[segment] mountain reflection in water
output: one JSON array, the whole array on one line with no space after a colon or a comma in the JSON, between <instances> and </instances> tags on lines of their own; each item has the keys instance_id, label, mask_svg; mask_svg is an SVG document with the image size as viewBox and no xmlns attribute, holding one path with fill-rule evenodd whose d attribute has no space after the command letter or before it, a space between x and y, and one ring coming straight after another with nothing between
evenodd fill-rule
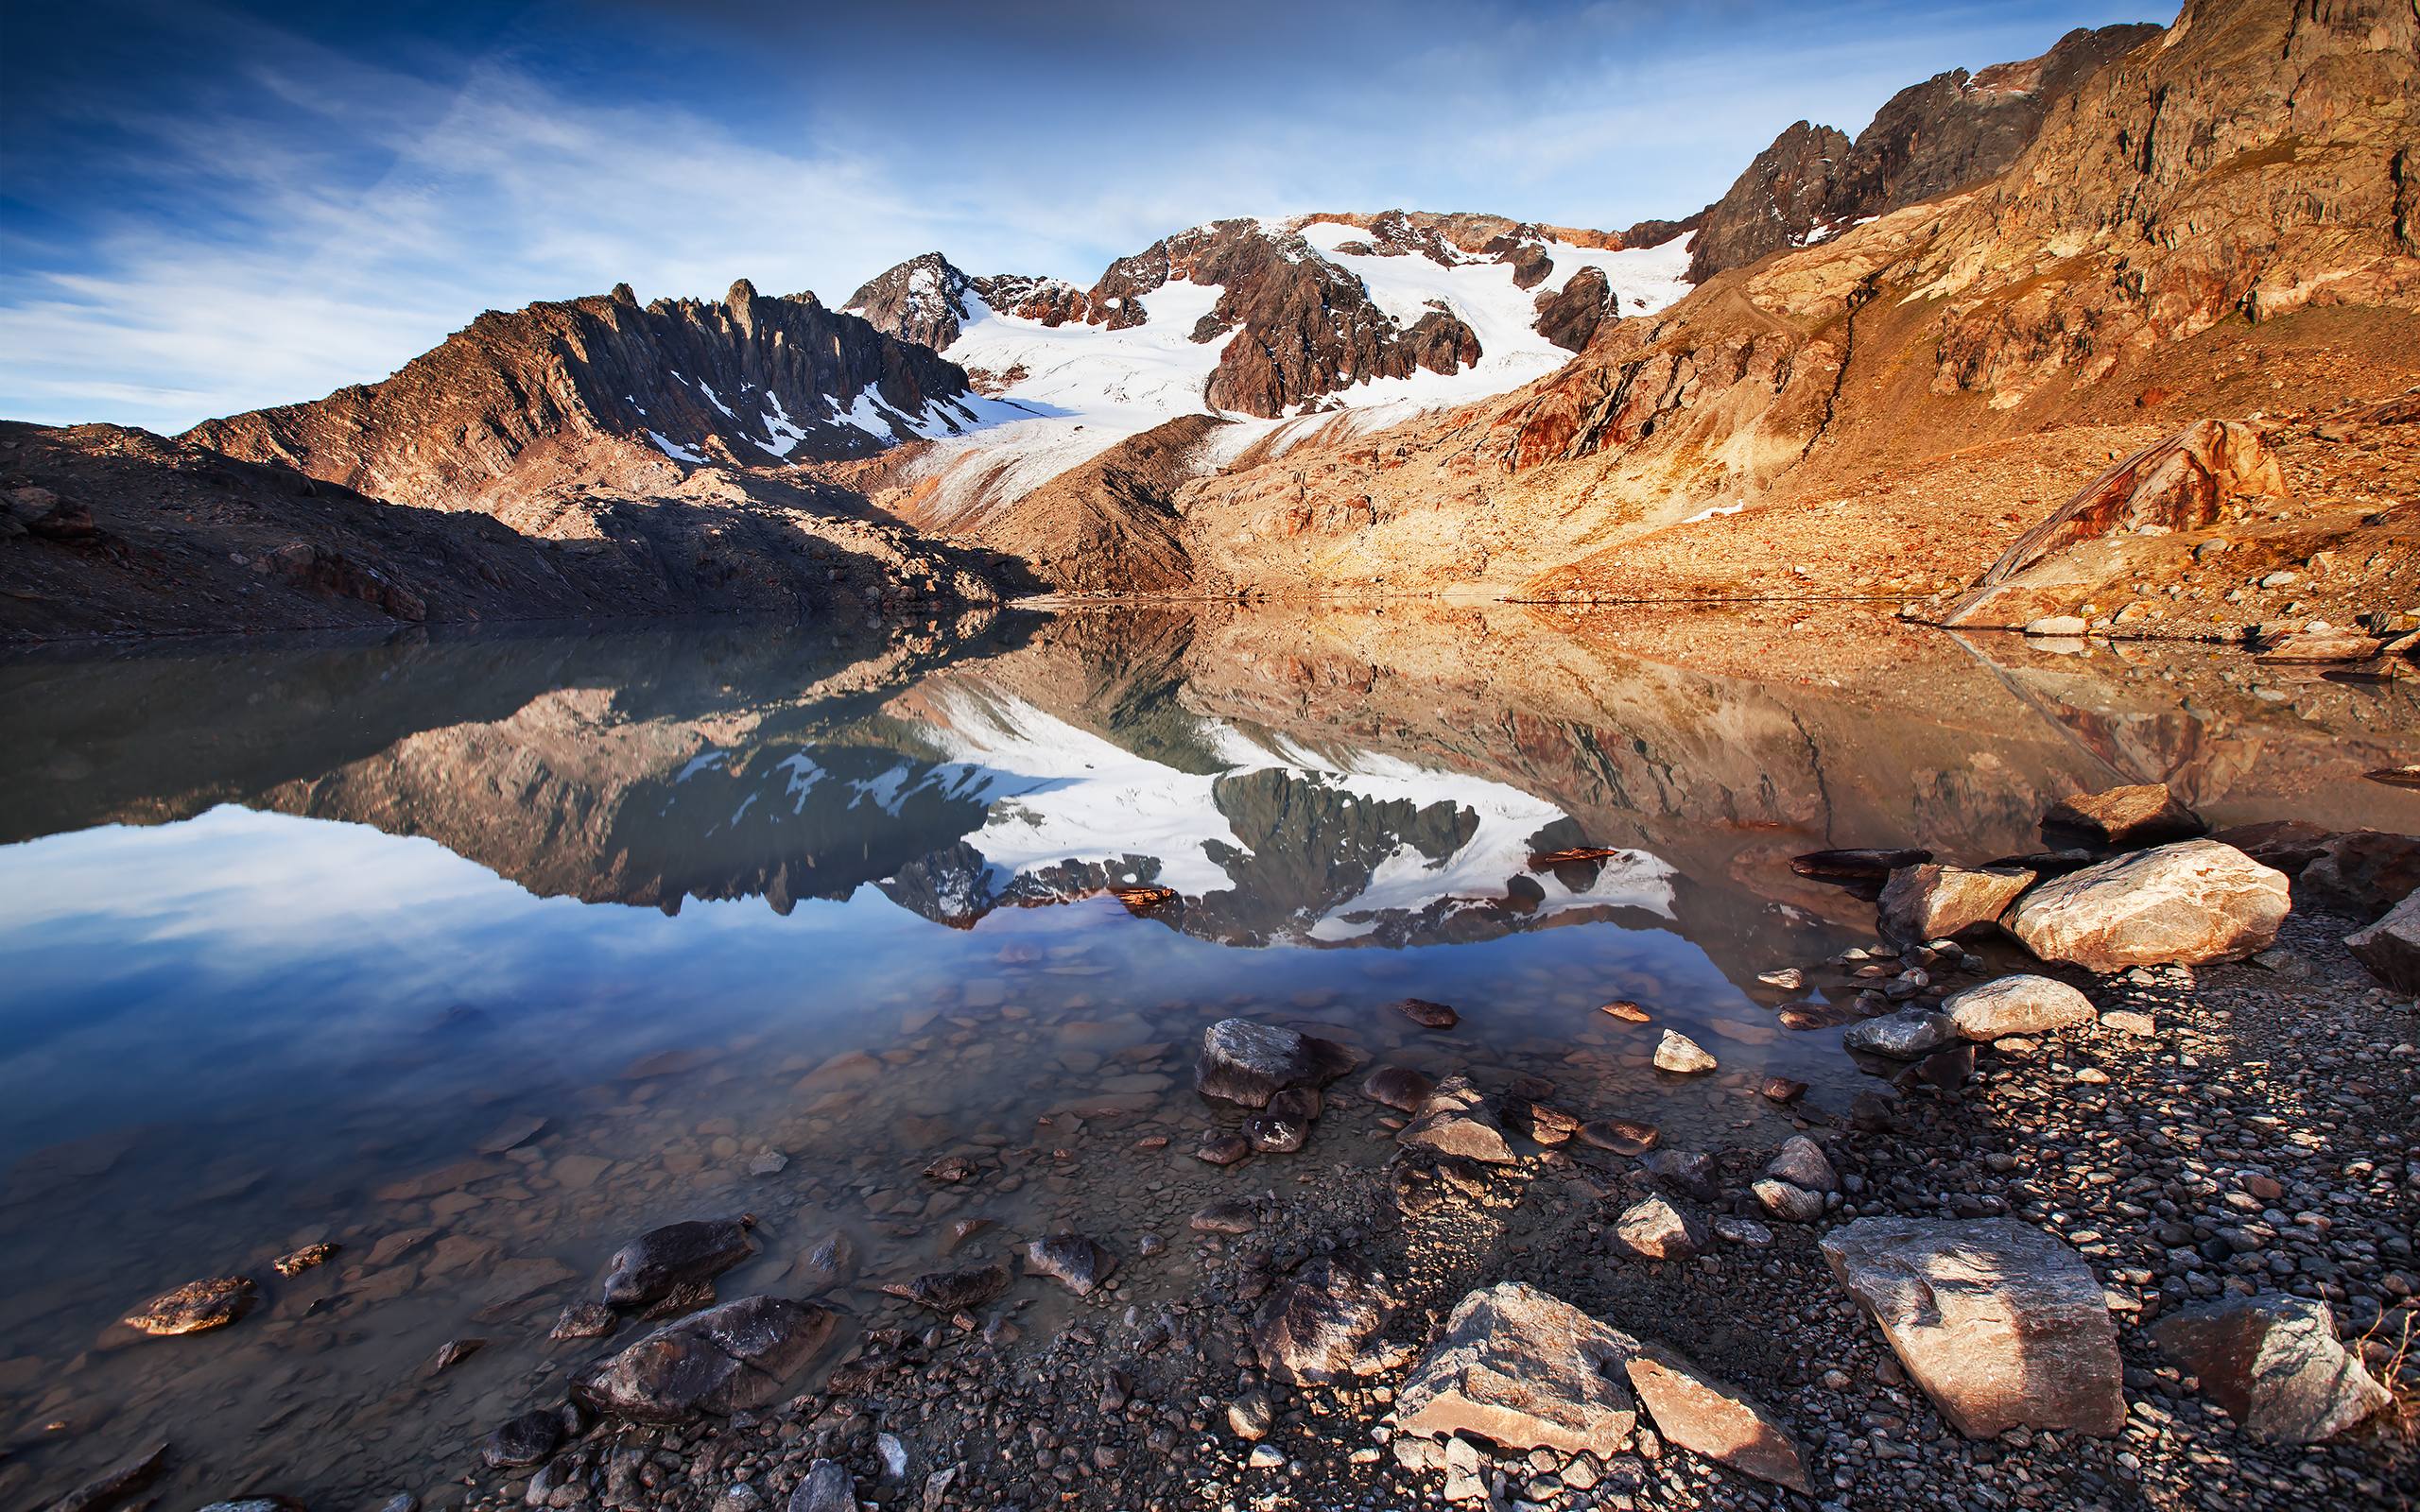
<instances>
[{"instance_id":1,"label":"mountain reflection in water","mask_svg":"<svg viewBox=\"0 0 2420 1512\"><path fill-rule=\"evenodd\" d=\"M254 1485L358 1501L432 1486L531 1391L547 1321L620 1241L653 1222L755 1211L767 1251L725 1294L790 1285L789 1258L834 1224L866 1246L864 1287L932 1265L939 1210L916 1173L950 1141L1081 1145L1081 1128L1169 1134L1172 1147L1121 1177L987 1194L999 1238L1038 1221L1181 1227L1192 1132L1218 1121L1188 1086L1201 1025L1234 1013L1313 1025L1371 1057L1493 1084L1543 1075L1591 1116L1624 1113L1703 1139L1773 1139L1754 1081L1781 1073L1836 1102L1868 1085L1831 1034L1782 1032L1756 974L1870 938L1871 904L1790 873L1789 856L1820 846L1920 844L1969 863L2036 847L2040 812L2074 789L2164 781L2221 824L2277 816L2420 831L2420 796L2361 783L2361 771L2420 756L2408 685L2338 683L2196 648L2063 655L2011 640L1967 642L1861 615L1834 626L1678 617L1580 634L1514 609L1219 610L986 618L844 638L760 626L201 647L0 662L10 739L0 752L0 1165L10 1242L0 1261L0 1388L12 1422L69 1421L74 1431L0 1460L0 1497L31 1505L168 1427L189 1445L167 1486L187 1502ZM339 1262L272 1288L260 1315L204 1338L130 1346L110 1324L149 1294L328 1237ZM1594 1010L1631 996L1718 1052L1723 1074L1684 1085L1652 1072L1634 1032ZM1346 1086L1305 1154L1254 1162L1380 1158L1384 1133ZM441 1386L397 1390L440 1342L474 1331L494 1342ZM1462 1025L1438 1036L1375 1010L1408 992L1458 1005ZM833 1103L810 1084L856 1053L893 1072ZM1187 1260L1128 1271L1133 1298L1183 1293ZM1582 845L1615 853L1555 866L1536 854ZM476 1156L456 1191L424 1180ZM1170 888L1128 907L1112 888Z\"/></svg>"}]
</instances>

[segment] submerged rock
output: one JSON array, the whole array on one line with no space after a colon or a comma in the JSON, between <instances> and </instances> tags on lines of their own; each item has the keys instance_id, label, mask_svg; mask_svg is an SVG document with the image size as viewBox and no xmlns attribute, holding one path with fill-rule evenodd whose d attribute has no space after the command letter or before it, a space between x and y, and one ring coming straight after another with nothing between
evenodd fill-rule
<instances>
[{"instance_id":1,"label":"submerged rock","mask_svg":"<svg viewBox=\"0 0 2420 1512\"><path fill-rule=\"evenodd\" d=\"M616 1308L636 1309L660 1300L685 1284L707 1281L754 1255L747 1219L680 1222L648 1231L614 1253L602 1291L602 1299Z\"/></svg>"},{"instance_id":2,"label":"submerged rock","mask_svg":"<svg viewBox=\"0 0 2420 1512\"><path fill-rule=\"evenodd\" d=\"M939 1313L949 1314L991 1302L1009 1289L1011 1280L1004 1265L994 1264L922 1274L907 1283L887 1283L882 1290Z\"/></svg>"},{"instance_id":3,"label":"submerged rock","mask_svg":"<svg viewBox=\"0 0 2420 1512\"><path fill-rule=\"evenodd\" d=\"M210 1278L188 1282L155 1297L121 1321L141 1332L156 1336L178 1336L228 1326L248 1314L258 1303L257 1286L249 1278L239 1277Z\"/></svg>"},{"instance_id":4,"label":"submerged rock","mask_svg":"<svg viewBox=\"0 0 2420 1512\"><path fill-rule=\"evenodd\" d=\"M1226 1019L1207 1027L1196 1069L1196 1090L1201 1094L1256 1108L1265 1108L1276 1092L1289 1087L1322 1086L1349 1071L1358 1057L1340 1044L1286 1028L1240 1019Z\"/></svg>"},{"instance_id":5,"label":"submerged rock","mask_svg":"<svg viewBox=\"0 0 2420 1512\"><path fill-rule=\"evenodd\" d=\"M2044 1231L2005 1217L1964 1221L1866 1217L1831 1230L1819 1245L1837 1280L1878 1324L1901 1364L1954 1427L1971 1438L1989 1438L2015 1426L2104 1435L2118 1432L2126 1418L2116 1334L2100 1282L2077 1252Z\"/></svg>"},{"instance_id":6,"label":"submerged rock","mask_svg":"<svg viewBox=\"0 0 2420 1512\"><path fill-rule=\"evenodd\" d=\"M1845 849L1823 850L1797 855L1789 865L1797 875L1828 880L1880 881L1895 869L1925 864L1932 860L1932 852L1923 849Z\"/></svg>"},{"instance_id":7,"label":"submerged rock","mask_svg":"<svg viewBox=\"0 0 2420 1512\"><path fill-rule=\"evenodd\" d=\"M163 1438L71 1490L49 1507L49 1512L104 1512L147 1488L157 1478L165 1465L171 1445Z\"/></svg>"},{"instance_id":8,"label":"submerged rock","mask_svg":"<svg viewBox=\"0 0 2420 1512\"><path fill-rule=\"evenodd\" d=\"M1406 1112L1416 1112L1435 1090L1434 1080L1418 1071L1404 1067L1383 1066L1374 1071L1363 1084L1363 1094L1383 1105Z\"/></svg>"},{"instance_id":9,"label":"submerged rock","mask_svg":"<svg viewBox=\"0 0 2420 1512\"><path fill-rule=\"evenodd\" d=\"M338 1251L339 1246L331 1243L320 1243L307 1246L280 1257L273 1262L273 1267L280 1277L288 1278L302 1274L325 1263Z\"/></svg>"},{"instance_id":10,"label":"submerged rock","mask_svg":"<svg viewBox=\"0 0 2420 1512\"><path fill-rule=\"evenodd\" d=\"M1194 1153L1195 1158L1206 1163L1222 1167L1235 1164L1252 1154L1253 1146L1243 1135L1232 1130L1213 1129L1204 1132Z\"/></svg>"},{"instance_id":11,"label":"submerged rock","mask_svg":"<svg viewBox=\"0 0 2420 1512\"><path fill-rule=\"evenodd\" d=\"M1615 1118L1588 1122L1578 1128L1577 1136L1584 1144L1627 1156L1635 1157L1644 1155L1660 1142L1661 1132L1656 1125L1639 1121Z\"/></svg>"},{"instance_id":12,"label":"submerged rock","mask_svg":"<svg viewBox=\"0 0 2420 1512\"><path fill-rule=\"evenodd\" d=\"M1244 1121L1241 1131L1253 1148L1263 1153L1292 1153L1300 1150L1307 1140L1310 1125L1307 1119L1286 1116L1273 1111L1253 1114Z\"/></svg>"},{"instance_id":13,"label":"submerged rock","mask_svg":"<svg viewBox=\"0 0 2420 1512\"><path fill-rule=\"evenodd\" d=\"M2161 1320L2152 1331L2162 1350L2185 1371L2200 1378L2201 1388L2253 1436L2274 1443L2308 1444L2328 1439L2385 1407L2392 1398L2340 1341L2326 1302L2290 1295L2272 1293L2234 1297L2180 1312Z\"/></svg>"},{"instance_id":14,"label":"submerged rock","mask_svg":"<svg viewBox=\"0 0 2420 1512\"><path fill-rule=\"evenodd\" d=\"M2169 963L2196 964L2243 958L2272 945L2290 905L2288 878L2229 846L2207 840L2194 840L2135 852L2041 885L2019 899L2010 918L2011 930L2042 959L2070 962L2099 973Z\"/></svg>"},{"instance_id":15,"label":"submerged rock","mask_svg":"<svg viewBox=\"0 0 2420 1512\"><path fill-rule=\"evenodd\" d=\"M1459 1015L1456 1009L1446 1005L1414 997L1408 997L1394 1002L1391 1006L1423 1027L1441 1030L1454 1028L1459 1022Z\"/></svg>"},{"instance_id":16,"label":"submerged rock","mask_svg":"<svg viewBox=\"0 0 2420 1512\"><path fill-rule=\"evenodd\" d=\"M825 1307L761 1295L738 1299L675 1322L638 1340L574 1382L574 1397L599 1411L646 1421L674 1422L703 1413L722 1416L767 1405L782 1397L787 1383L828 1343L836 1328L836 1315Z\"/></svg>"},{"instance_id":17,"label":"submerged rock","mask_svg":"<svg viewBox=\"0 0 2420 1512\"><path fill-rule=\"evenodd\" d=\"M1257 1211L1252 1203L1238 1199L1229 1199L1209 1203L1191 1215L1190 1226L1196 1231L1226 1235L1238 1235L1252 1231L1259 1226Z\"/></svg>"}]
</instances>

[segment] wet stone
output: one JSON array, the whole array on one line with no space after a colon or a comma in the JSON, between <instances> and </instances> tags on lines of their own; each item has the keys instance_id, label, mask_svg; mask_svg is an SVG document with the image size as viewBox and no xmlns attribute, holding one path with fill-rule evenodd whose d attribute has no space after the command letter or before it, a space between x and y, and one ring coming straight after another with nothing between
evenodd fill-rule
<instances>
[{"instance_id":1,"label":"wet stone","mask_svg":"<svg viewBox=\"0 0 2420 1512\"><path fill-rule=\"evenodd\" d=\"M1434 1080L1414 1069L1392 1066L1382 1066L1372 1073L1363 1084L1362 1092L1372 1100L1403 1112L1416 1112L1435 1089Z\"/></svg>"},{"instance_id":2,"label":"wet stone","mask_svg":"<svg viewBox=\"0 0 2420 1512\"><path fill-rule=\"evenodd\" d=\"M1034 1239L1027 1248L1028 1272L1055 1280L1079 1296L1090 1296L1109 1276L1115 1266L1115 1259L1091 1239L1069 1232Z\"/></svg>"},{"instance_id":3,"label":"wet stone","mask_svg":"<svg viewBox=\"0 0 2420 1512\"><path fill-rule=\"evenodd\" d=\"M252 1280L243 1277L217 1277L188 1282L154 1298L122 1320L140 1332L155 1336L177 1336L226 1327L246 1315L257 1305L258 1292Z\"/></svg>"},{"instance_id":4,"label":"wet stone","mask_svg":"<svg viewBox=\"0 0 2420 1512\"><path fill-rule=\"evenodd\" d=\"M611 1333L618 1323L618 1317L613 1309L600 1302L584 1300L572 1303L563 1308L548 1337L557 1341L598 1337Z\"/></svg>"},{"instance_id":5,"label":"wet stone","mask_svg":"<svg viewBox=\"0 0 2420 1512\"><path fill-rule=\"evenodd\" d=\"M1254 1150L1264 1153L1291 1153L1301 1150L1308 1136L1310 1124L1305 1120L1264 1112L1249 1116L1242 1125L1243 1137Z\"/></svg>"},{"instance_id":6,"label":"wet stone","mask_svg":"<svg viewBox=\"0 0 2420 1512\"><path fill-rule=\"evenodd\" d=\"M1205 1132L1195 1150L1195 1159L1216 1166L1230 1166L1253 1154L1253 1145L1245 1136L1232 1130L1215 1129Z\"/></svg>"},{"instance_id":7,"label":"wet stone","mask_svg":"<svg viewBox=\"0 0 2420 1512\"><path fill-rule=\"evenodd\" d=\"M938 1313L946 1314L980 1306L996 1298L1008 1290L1011 1280L1004 1265L994 1264L922 1274L908 1282L887 1284L883 1290Z\"/></svg>"},{"instance_id":8,"label":"wet stone","mask_svg":"<svg viewBox=\"0 0 2420 1512\"><path fill-rule=\"evenodd\" d=\"M329 1243L320 1243L307 1246L282 1256L273 1262L273 1268L279 1276L289 1279L324 1263L337 1252L339 1246Z\"/></svg>"},{"instance_id":9,"label":"wet stone","mask_svg":"<svg viewBox=\"0 0 2420 1512\"><path fill-rule=\"evenodd\" d=\"M1227 1019L1206 1028L1196 1068L1196 1089L1201 1094L1255 1108L1265 1108L1276 1092L1289 1087L1322 1085L1350 1070L1357 1057L1340 1044L1289 1029L1241 1019Z\"/></svg>"},{"instance_id":10,"label":"wet stone","mask_svg":"<svg viewBox=\"0 0 2420 1512\"><path fill-rule=\"evenodd\" d=\"M633 1343L574 1383L575 1397L596 1410L644 1421L675 1422L701 1413L723 1416L779 1400L789 1380L828 1343L836 1328L836 1316L826 1308L778 1297L751 1296L682 1319Z\"/></svg>"},{"instance_id":11,"label":"wet stone","mask_svg":"<svg viewBox=\"0 0 2420 1512\"><path fill-rule=\"evenodd\" d=\"M679 1222L648 1231L615 1252L602 1292L602 1300L617 1308L635 1309L662 1299L685 1283L702 1282L744 1262L756 1252L744 1219Z\"/></svg>"},{"instance_id":12,"label":"wet stone","mask_svg":"<svg viewBox=\"0 0 2420 1512\"><path fill-rule=\"evenodd\" d=\"M1424 1028L1442 1030L1454 1028L1461 1021L1457 1010L1449 1005L1415 997L1406 997L1389 1005Z\"/></svg>"},{"instance_id":13,"label":"wet stone","mask_svg":"<svg viewBox=\"0 0 2420 1512\"><path fill-rule=\"evenodd\" d=\"M1197 1211L1190 1219L1190 1227L1196 1231L1225 1235L1238 1235L1253 1231L1259 1225L1256 1209L1248 1201L1229 1199L1211 1203Z\"/></svg>"},{"instance_id":14,"label":"wet stone","mask_svg":"<svg viewBox=\"0 0 2420 1512\"><path fill-rule=\"evenodd\" d=\"M501 1469L536 1465L552 1454L563 1436L563 1427L560 1415L551 1410L537 1409L521 1414L493 1430L482 1442L481 1456L488 1467Z\"/></svg>"}]
</instances>

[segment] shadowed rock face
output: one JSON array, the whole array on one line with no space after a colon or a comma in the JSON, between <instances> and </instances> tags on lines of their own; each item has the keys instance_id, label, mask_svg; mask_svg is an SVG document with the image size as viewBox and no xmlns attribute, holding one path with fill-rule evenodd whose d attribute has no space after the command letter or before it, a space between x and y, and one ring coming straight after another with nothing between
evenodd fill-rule
<instances>
[{"instance_id":1,"label":"shadowed rock face","mask_svg":"<svg viewBox=\"0 0 2420 1512\"><path fill-rule=\"evenodd\" d=\"M1945 72L1894 94L1854 142L1835 129L1800 121L1788 128L1755 159L1720 200L1703 211L1688 276L1694 282L1830 234L1842 225L1978 184L2003 172L2038 135L2052 106L2107 62L2160 34L2157 26L2135 24L2072 31L2040 58L1994 65L1970 76L1963 68Z\"/></svg>"},{"instance_id":2,"label":"shadowed rock face","mask_svg":"<svg viewBox=\"0 0 2420 1512\"><path fill-rule=\"evenodd\" d=\"M625 284L610 295L487 314L384 382L342 389L325 399L206 421L189 438L235 457L290 464L305 473L400 504L492 511L547 487L581 484L624 487L664 463L717 460L752 465L870 455L919 423L945 432L971 422L966 374L926 347L889 336L859 318L828 310L811 295L762 296L742 279L721 302L658 301L642 308Z\"/></svg>"}]
</instances>

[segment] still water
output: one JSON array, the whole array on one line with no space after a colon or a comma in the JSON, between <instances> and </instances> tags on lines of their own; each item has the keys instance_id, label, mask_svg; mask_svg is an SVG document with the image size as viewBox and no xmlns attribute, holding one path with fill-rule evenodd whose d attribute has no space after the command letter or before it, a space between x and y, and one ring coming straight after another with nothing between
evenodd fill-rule
<instances>
[{"instance_id":1,"label":"still water","mask_svg":"<svg viewBox=\"0 0 2420 1512\"><path fill-rule=\"evenodd\" d=\"M1191 1093L1191 1056L1204 1024L1234 1014L1313 1027L1370 1058L1495 1085L1543 1076L1582 1114L1648 1119L1692 1143L1774 1142L1789 1125L1753 1091L1770 1074L1806 1081L1818 1107L1876 1086L1828 1034L1782 1031L1756 974L1871 939L1871 904L1790 874L1788 857L1821 846L1920 843L1969 863L2034 848L2040 811L2075 789L2161 780L2222 824L2285 816L2420 831L2420 797L2362 782L2362 770L2420 756L2411 683L2352 684L2197 648L2065 653L1846 620L1835 627L1709 619L1575 628L1516 610L988 617L858 635L761 626L249 644L0 662L0 1500L35 1505L161 1436L177 1446L164 1504L277 1490L321 1508L372 1506L405 1489L445 1506L479 1436L599 1349L544 1336L625 1238L674 1219L754 1213L762 1253L720 1289L806 1294L805 1251L841 1233L860 1258L827 1301L865 1315L887 1280L1011 1254L1046 1225L1093 1231L1125 1255L1121 1301L1184 1296L1192 1270L1181 1231L1205 1180L1256 1192L1390 1148L1353 1075L1304 1151L1214 1173L1188 1154L1202 1131L1236 1121ZM235 1273L262 1283L257 1312L214 1333L143 1339L114 1320L180 1281ZM1717 1053L1721 1074L1684 1083L1649 1068L1651 1041L1597 1008L1631 997ZM922 1176L938 1154L987 1150L1009 1175L971 1194ZM1458 1005L1460 1029L1428 1034L1382 1005L1410 993ZM320 1241L340 1246L329 1264L281 1280L270 1261ZM1018 1315L1046 1324L1061 1299L1022 1282ZM426 1367L443 1343L487 1342L442 1375ZM1535 853L1582 844L1616 855L1554 867ZM1130 908L1108 889L1148 884L1175 896Z\"/></svg>"}]
</instances>

